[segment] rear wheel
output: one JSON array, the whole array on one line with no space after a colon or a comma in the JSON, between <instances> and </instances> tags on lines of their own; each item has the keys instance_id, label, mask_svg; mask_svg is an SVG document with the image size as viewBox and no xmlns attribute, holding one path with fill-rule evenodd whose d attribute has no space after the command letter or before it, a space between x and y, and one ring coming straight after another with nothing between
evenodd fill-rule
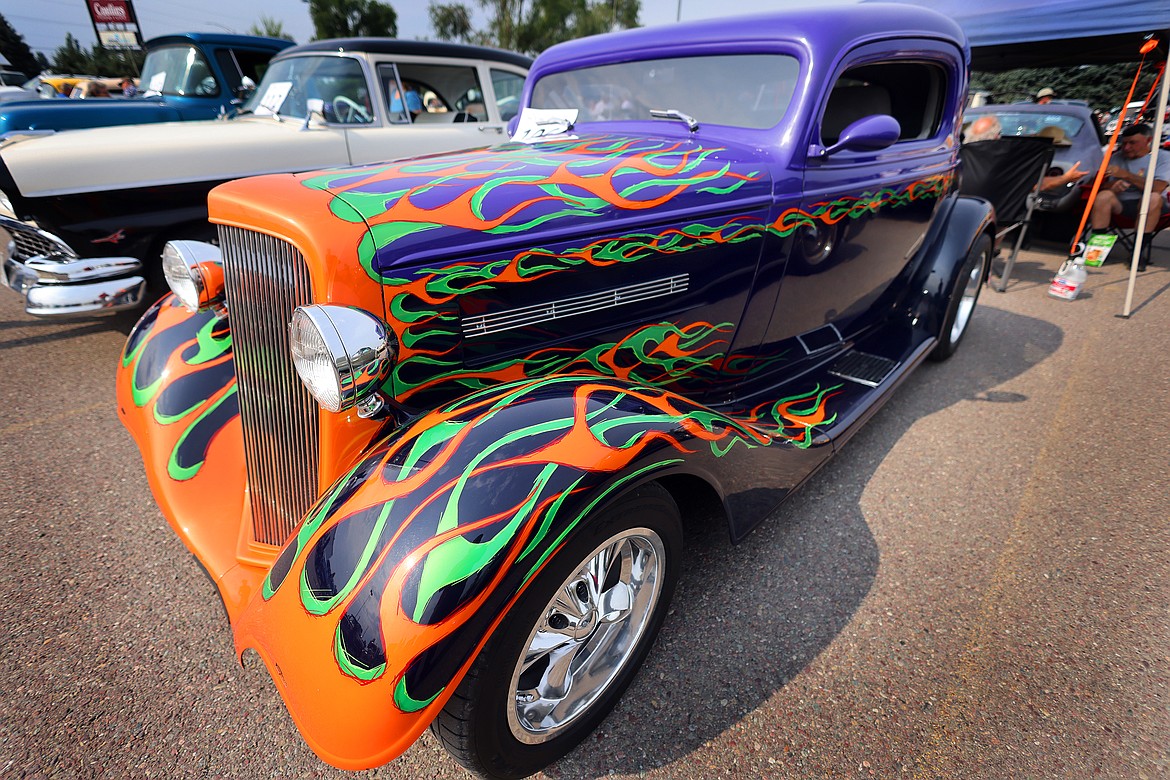
<instances>
[{"instance_id":1,"label":"rear wheel","mask_svg":"<svg viewBox=\"0 0 1170 780\"><path fill-rule=\"evenodd\" d=\"M563 757L598 725L619 699L642 664L662 624L678 575L682 536L678 507L665 489L654 483L638 488L595 517L548 563L498 628L430 729L458 762L488 778L523 778Z\"/></svg>"},{"instance_id":2,"label":"rear wheel","mask_svg":"<svg viewBox=\"0 0 1170 780\"><path fill-rule=\"evenodd\" d=\"M947 359L953 355L966 332L983 285L991 247L991 238L984 234L979 237L970 250L957 277L949 297L947 310L939 337L939 342L929 355L930 359L937 362Z\"/></svg>"}]
</instances>

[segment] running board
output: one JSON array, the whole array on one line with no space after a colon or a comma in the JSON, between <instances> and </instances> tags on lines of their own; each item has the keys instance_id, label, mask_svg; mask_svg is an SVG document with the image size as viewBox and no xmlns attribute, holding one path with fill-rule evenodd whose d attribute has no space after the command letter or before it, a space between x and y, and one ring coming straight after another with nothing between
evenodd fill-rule
<instances>
[{"instance_id":1,"label":"running board","mask_svg":"<svg viewBox=\"0 0 1170 780\"><path fill-rule=\"evenodd\" d=\"M873 388L880 386L896 369L899 365L898 361L854 350L850 350L829 367L828 373L834 376L851 381Z\"/></svg>"}]
</instances>

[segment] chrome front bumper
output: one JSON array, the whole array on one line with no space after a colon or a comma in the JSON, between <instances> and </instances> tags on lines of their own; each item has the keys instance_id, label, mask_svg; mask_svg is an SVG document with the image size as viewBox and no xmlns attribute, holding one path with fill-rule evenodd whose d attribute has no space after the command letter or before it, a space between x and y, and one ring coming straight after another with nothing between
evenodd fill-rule
<instances>
[{"instance_id":1,"label":"chrome front bumper","mask_svg":"<svg viewBox=\"0 0 1170 780\"><path fill-rule=\"evenodd\" d=\"M9 217L0 216L0 282L24 296L26 313L39 317L66 317L108 313L140 307L146 294L146 282L142 276L135 273L141 269L140 261L132 257L80 258L65 242L48 232Z\"/></svg>"}]
</instances>

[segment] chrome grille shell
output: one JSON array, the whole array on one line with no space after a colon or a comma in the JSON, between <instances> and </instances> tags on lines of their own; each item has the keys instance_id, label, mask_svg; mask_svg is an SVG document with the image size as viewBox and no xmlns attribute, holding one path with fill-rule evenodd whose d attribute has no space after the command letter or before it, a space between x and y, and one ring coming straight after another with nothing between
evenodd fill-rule
<instances>
[{"instance_id":1,"label":"chrome grille shell","mask_svg":"<svg viewBox=\"0 0 1170 780\"><path fill-rule=\"evenodd\" d=\"M291 243L264 234L231 226L219 226L226 298L238 387L254 541L266 545L280 546L289 536L317 496L320 445L319 412L316 403L295 374L288 342L288 324L295 308L312 302L310 275L303 256Z\"/></svg>"}]
</instances>

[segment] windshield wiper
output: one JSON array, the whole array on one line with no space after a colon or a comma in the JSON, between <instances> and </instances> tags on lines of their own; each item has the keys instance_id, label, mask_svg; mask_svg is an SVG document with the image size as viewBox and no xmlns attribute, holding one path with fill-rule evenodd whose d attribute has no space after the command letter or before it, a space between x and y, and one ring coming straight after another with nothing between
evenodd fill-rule
<instances>
[{"instance_id":1,"label":"windshield wiper","mask_svg":"<svg viewBox=\"0 0 1170 780\"><path fill-rule=\"evenodd\" d=\"M699 124L696 119L687 114L675 109L650 109L650 114L653 118L662 119L671 119L684 122L692 133L699 129Z\"/></svg>"}]
</instances>

